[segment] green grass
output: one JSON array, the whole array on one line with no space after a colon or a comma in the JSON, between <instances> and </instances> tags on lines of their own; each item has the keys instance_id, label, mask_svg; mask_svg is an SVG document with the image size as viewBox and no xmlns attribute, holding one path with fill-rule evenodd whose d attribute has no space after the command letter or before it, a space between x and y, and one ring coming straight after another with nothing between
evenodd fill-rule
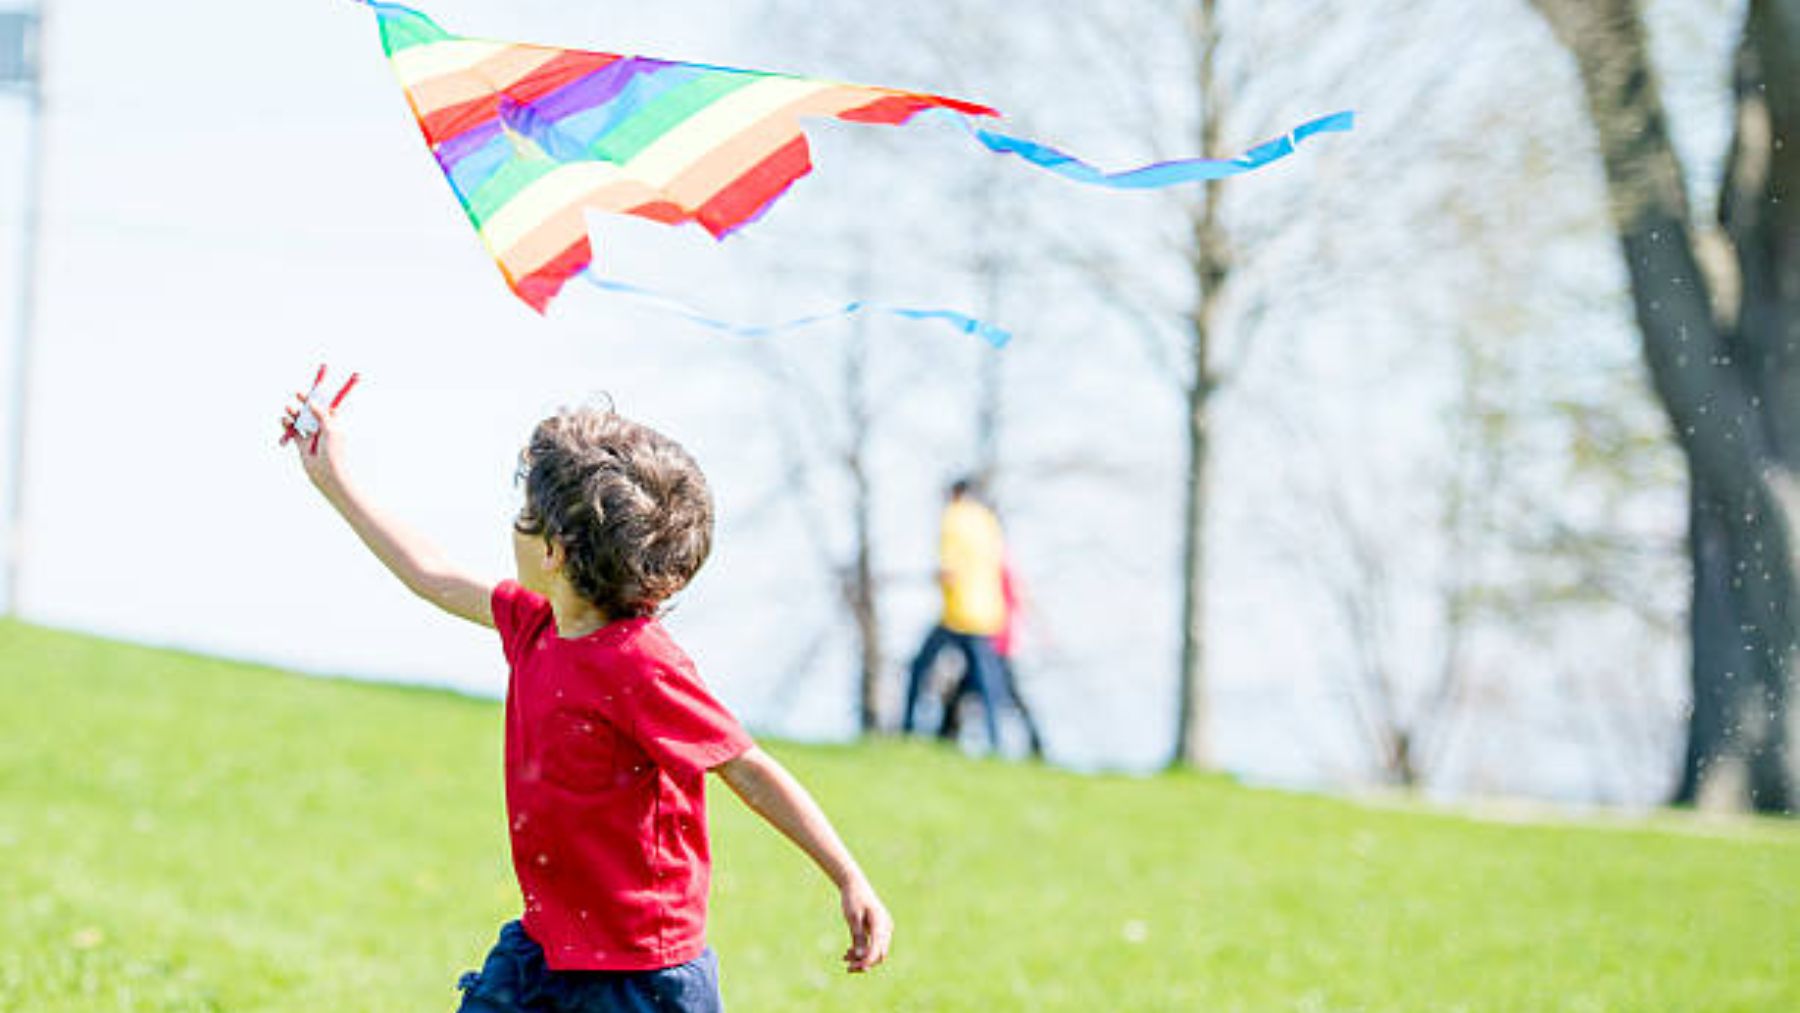
<instances>
[{"instance_id":1,"label":"green grass","mask_svg":"<svg viewBox=\"0 0 1800 1013\"><path fill-rule=\"evenodd\" d=\"M846 978L834 965L843 945L834 896L801 857L721 789L713 793L717 863L713 932L733 1010L1800 1010L1800 828L1767 821L1718 828L1671 816L1635 825L1509 825L1242 788L1217 777L1089 778L1031 766L978 762L926 745L885 742L851 748L773 747L831 811L896 913L900 928L891 964L868 978ZM0 1010L446 1010L458 973L477 964L499 923L517 911L502 831L499 706L446 694L295 677L267 669L0 623Z\"/></svg>"}]
</instances>

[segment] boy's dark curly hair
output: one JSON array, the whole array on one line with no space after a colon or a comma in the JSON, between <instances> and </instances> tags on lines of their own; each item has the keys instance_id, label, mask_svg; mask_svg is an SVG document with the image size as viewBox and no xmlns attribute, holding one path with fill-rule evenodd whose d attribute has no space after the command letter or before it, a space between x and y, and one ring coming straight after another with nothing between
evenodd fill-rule
<instances>
[{"instance_id":1,"label":"boy's dark curly hair","mask_svg":"<svg viewBox=\"0 0 1800 1013\"><path fill-rule=\"evenodd\" d=\"M713 525L713 503L704 476L691 456L674 440L606 409L565 409L538 424L520 460L526 502L514 526L522 533L556 540L565 550L564 573L576 591L612 619L653 615L662 602L685 587L709 555Z\"/></svg>"}]
</instances>

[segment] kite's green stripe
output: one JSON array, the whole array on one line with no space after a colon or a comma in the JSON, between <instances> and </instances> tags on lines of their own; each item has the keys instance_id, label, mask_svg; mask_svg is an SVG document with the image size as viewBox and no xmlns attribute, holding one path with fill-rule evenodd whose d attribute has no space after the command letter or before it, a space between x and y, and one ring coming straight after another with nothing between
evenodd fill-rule
<instances>
[{"instance_id":1,"label":"kite's green stripe","mask_svg":"<svg viewBox=\"0 0 1800 1013\"><path fill-rule=\"evenodd\" d=\"M523 189L558 168L559 163L547 158L515 158L508 161L467 199L467 209L478 224L483 224Z\"/></svg>"},{"instance_id":2,"label":"kite's green stripe","mask_svg":"<svg viewBox=\"0 0 1800 1013\"><path fill-rule=\"evenodd\" d=\"M400 14L382 10L378 15L384 50L391 56L398 52L420 45L458 38L444 31L428 18L415 12Z\"/></svg>"},{"instance_id":3,"label":"kite's green stripe","mask_svg":"<svg viewBox=\"0 0 1800 1013\"><path fill-rule=\"evenodd\" d=\"M599 138L591 148L594 157L617 164L624 164L685 120L729 94L763 79L765 75L753 73L716 72L707 74L659 97L635 113L619 127Z\"/></svg>"}]
</instances>

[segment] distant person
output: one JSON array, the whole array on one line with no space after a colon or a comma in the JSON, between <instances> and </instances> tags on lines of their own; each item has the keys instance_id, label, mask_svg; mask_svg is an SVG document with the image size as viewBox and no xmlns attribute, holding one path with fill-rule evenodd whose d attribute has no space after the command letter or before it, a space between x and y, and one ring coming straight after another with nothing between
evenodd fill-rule
<instances>
[{"instance_id":1,"label":"distant person","mask_svg":"<svg viewBox=\"0 0 1800 1013\"><path fill-rule=\"evenodd\" d=\"M755 811L799 846L837 886L852 943L842 959L853 973L876 967L887 955L893 923L877 894L814 800L784 768L760 749L702 683L692 664L655 617L662 604L690 581L709 553L714 510L703 474L678 443L609 411L567 410L539 423L521 456L522 506L511 527L516 579L493 583L467 575L395 518L371 505L349 478L333 412L305 398L285 421L291 437L307 412L318 417L318 437L295 440L306 474L378 559L413 592L454 615L496 629L510 670L506 702L505 785L513 864L523 897L522 917L503 926L480 971L463 975L462 1012L721 1010L716 957L706 940L710 856L704 774L714 772Z\"/></svg>"},{"instance_id":2,"label":"distant person","mask_svg":"<svg viewBox=\"0 0 1800 1013\"><path fill-rule=\"evenodd\" d=\"M1003 559L1001 574L1002 595L1006 611L1004 624L991 640L999 663L1006 695L1019 716L1027 734L1029 755L1037 759L1043 758L1043 742L1037 726L1018 684L1014 659L1017 651L1019 627L1024 608L1024 594L1009 556ZM960 715L962 702L977 691L974 680L966 673L946 699L938 734L941 739L953 741L959 737L961 728Z\"/></svg>"},{"instance_id":3,"label":"distant person","mask_svg":"<svg viewBox=\"0 0 1800 1013\"><path fill-rule=\"evenodd\" d=\"M1005 626L1006 612L1002 583L1004 545L1000 525L994 513L974 497L970 479L961 479L952 484L940 522L938 581L943 599L939 621L927 635L910 668L902 731L909 734L914 731L918 700L927 688L932 668L942 650L953 647L964 657L964 674L981 698L986 729L992 750L1000 750L997 710L1004 697L1003 678L999 659L994 650L993 637Z\"/></svg>"}]
</instances>

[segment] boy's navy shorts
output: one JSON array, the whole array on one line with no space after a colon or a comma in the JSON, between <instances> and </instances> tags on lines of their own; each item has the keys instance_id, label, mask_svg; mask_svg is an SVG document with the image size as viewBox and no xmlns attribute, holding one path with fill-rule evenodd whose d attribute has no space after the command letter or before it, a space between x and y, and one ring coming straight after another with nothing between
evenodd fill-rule
<instances>
[{"instance_id":1,"label":"boy's navy shorts","mask_svg":"<svg viewBox=\"0 0 1800 1013\"><path fill-rule=\"evenodd\" d=\"M458 1013L510 1013L523 1010L546 1013L723 1013L718 983L716 954L709 948L688 963L656 970L628 972L590 971L557 971L547 968L541 947L527 935L517 920L504 925L480 972L467 972L458 983L464 994Z\"/></svg>"}]
</instances>

